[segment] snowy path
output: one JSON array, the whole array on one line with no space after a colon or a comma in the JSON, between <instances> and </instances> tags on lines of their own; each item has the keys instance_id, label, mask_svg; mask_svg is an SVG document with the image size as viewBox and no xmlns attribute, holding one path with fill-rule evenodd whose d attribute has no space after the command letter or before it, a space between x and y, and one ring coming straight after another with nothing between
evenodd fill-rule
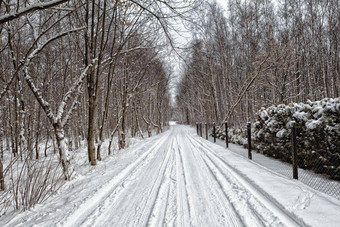
<instances>
[{"instance_id":1,"label":"snowy path","mask_svg":"<svg viewBox=\"0 0 340 227\"><path fill-rule=\"evenodd\" d=\"M94 199L87 200L64 221L59 226L97 226L101 225L108 226L160 226L165 225L188 226L240 226L256 224L258 226L272 225L279 226L282 221L276 217L285 215L279 214L274 214L259 201L226 169L218 168L220 160L191 135L187 131L185 127L175 125L171 130L156 140L150 148L139 158L127 167L113 179L109 186L97 192ZM283 221L293 222L285 216Z\"/></svg>"},{"instance_id":2,"label":"snowy path","mask_svg":"<svg viewBox=\"0 0 340 227\"><path fill-rule=\"evenodd\" d=\"M61 226L297 226L305 224L301 219L297 220L296 216L284 209L277 202L273 202L261 188L249 182L245 176L228 163L227 159L214 150L215 145L196 136L191 128L184 126L174 125L167 132L149 139L133 148L133 152L114 162L104 163L106 171L99 169L87 176L80 178L59 195L54 197L47 203L30 211L16 216L7 223L0 219L0 226L10 226L54 225ZM99 171L105 172L98 176ZM230 155L231 160L236 158ZM242 163L245 159L240 158ZM116 167L111 169L111 165ZM273 181L269 176L269 180Z\"/></svg>"}]
</instances>

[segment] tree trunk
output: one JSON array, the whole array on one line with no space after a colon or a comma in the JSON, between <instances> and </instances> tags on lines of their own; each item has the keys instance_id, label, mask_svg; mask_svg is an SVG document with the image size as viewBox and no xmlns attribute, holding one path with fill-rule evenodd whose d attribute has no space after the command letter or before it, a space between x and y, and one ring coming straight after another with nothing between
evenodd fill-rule
<instances>
[{"instance_id":1,"label":"tree trunk","mask_svg":"<svg viewBox=\"0 0 340 227\"><path fill-rule=\"evenodd\" d=\"M87 140L88 144L88 155L91 165L96 165L96 161L95 140L95 102L95 97L92 96L93 92L89 89L89 111L88 116L89 114L88 123L88 136Z\"/></svg>"},{"instance_id":2,"label":"tree trunk","mask_svg":"<svg viewBox=\"0 0 340 227\"><path fill-rule=\"evenodd\" d=\"M41 112L40 107L41 106L38 106L39 110L38 111L37 129L36 130L36 136L35 140L36 138L35 147L36 159L39 159L39 145L40 129L40 113L41 115L40 110Z\"/></svg>"},{"instance_id":3,"label":"tree trunk","mask_svg":"<svg viewBox=\"0 0 340 227\"><path fill-rule=\"evenodd\" d=\"M47 157L48 142L49 142L50 135L49 134L49 130L47 130L47 134L46 139L44 153L45 157Z\"/></svg>"},{"instance_id":4,"label":"tree trunk","mask_svg":"<svg viewBox=\"0 0 340 227\"><path fill-rule=\"evenodd\" d=\"M126 113L124 109L123 113L121 125L121 130L122 130L120 134L119 145L119 149L124 149L126 145Z\"/></svg>"},{"instance_id":5,"label":"tree trunk","mask_svg":"<svg viewBox=\"0 0 340 227\"><path fill-rule=\"evenodd\" d=\"M58 124L56 124L55 126L54 124L55 133L58 149L59 154L60 162L62 166L64 177L65 175L65 180L68 180L70 176L69 177L68 166L67 154L68 152L67 147L65 141L64 133L64 129Z\"/></svg>"},{"instance_id":6,"label":"tree trunk","mask_svg":"<svg viewBox=\"0 0 340 227\"><path fill-rule=\"evenodd\" d=\"M5 190L5 184L4 180L3 167L2 159L0 157L0 190L3 191Z\"/></svg>"}]
</instances>

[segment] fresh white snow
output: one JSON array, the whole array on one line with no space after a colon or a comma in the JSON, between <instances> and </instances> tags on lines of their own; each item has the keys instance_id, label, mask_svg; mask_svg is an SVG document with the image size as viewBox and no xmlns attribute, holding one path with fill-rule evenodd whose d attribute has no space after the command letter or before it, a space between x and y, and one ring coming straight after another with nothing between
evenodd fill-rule
<instances>
[{"instance_id":1,"label":"fresh white snow","mask_svg":"<svg viewBox=\"0 0 340 227\"><path fill-rule=\"evenodd\" d=\"M17 212L9 213L0 218L0 226L337 226L340 221L340 201L312 189L298 181L288 179L220 146L197 136L193 128L172 123L170 129L164 133L144 140L99 163L97 167L91 167L85 162L83 168L89 168L83 173L78 173L76 177L65 184L61 190L42 204L38 205L29 211L21 213Z\"/></svg>"}]
</instances>

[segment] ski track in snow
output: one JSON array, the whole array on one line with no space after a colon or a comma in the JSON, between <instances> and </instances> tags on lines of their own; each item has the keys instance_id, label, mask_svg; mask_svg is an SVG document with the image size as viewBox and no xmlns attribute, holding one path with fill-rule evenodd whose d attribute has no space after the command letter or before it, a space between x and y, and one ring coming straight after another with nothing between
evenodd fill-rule
<instances>
[{"instance_id":1,"label":"ski track in snow","mask_svg":"<svg viewBox=\"0 0 340 227\"><path fill-rule=\"evenodd\" d=\"M280 217L290 226L298 226L297 222L275 205L268 199L244 180L244 179L233 170L207 146L192 137L189 139L191 143L202 151L201 155L203 155L205 163L223 191L227 199L232 203L244 222L246 226L254 225L259 226L285 226L278 217Z\"/></svg>"},{"instance_id":2,"label":"ski track in snow","mask_svg":"<svg viewBox=\"0 0 340 227\"><path fill-rule=\"evenodd\" d=\"M83 224L85 226L91 226L93 220L97 222L102 219L109 218L105 216L106 212L109 217L116 209L108 210L106 206L111 206L111 203L116 204L114 199L119 197L124 200L125 200L124 196L120 194L126 192L130 193L126 188L130 182L134 182L138 175L141 169L146 166L154 156L152 155L159 154L159 149L168 136L165 135L157 141L154 145L139 158L134 162L127 167L120 173L114 178L101 188L96 194L85 201L72 215L68 216L66 222L61 222L59 226L78 226ZM86 223L84 219L89 219ZM117 202L123 202L122 200Z\"/></svg>"},{"instance_id":3,"label":"ski track in snow","mask_svg":"<svg viewBox=\"0 0 340 227\"><path fill-rule=\"evenodd\" d=\"M72 199L78 201L71 205L66 206L62 216L53 218L54 225L61 226L208 226L299 226L292 216L274 202L260 189L253 185L243 176L214 151L213 145L194 135L189 127L177 125L171 127L169 131L148 140L134 149L144 149L134 160L130 162L118 172L108 172L111 176L106 183L93 187L91 192L82 197L82 193L87 189L78 190L77 196L73 195L66 199L68 204L72 203ZM32 212L30 217L26 219L26 223L14 219L7 225L16 224L27 226L34 226L34 220L43 219L42 214ZM310 202L311 196L307 193L297 200L297 208L303 209Z\"/></svg>"}]
</instances>

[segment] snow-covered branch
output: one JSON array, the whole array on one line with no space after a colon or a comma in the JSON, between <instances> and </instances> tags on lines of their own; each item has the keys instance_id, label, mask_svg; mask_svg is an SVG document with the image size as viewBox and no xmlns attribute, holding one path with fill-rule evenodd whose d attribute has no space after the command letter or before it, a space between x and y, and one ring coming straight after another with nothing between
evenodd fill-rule
<instances>
[{"instance_id":1,"label":"snow-covered branch","mask_svg":"<svg viewBox=\"0 0 340 227\"><path fill-rule=\"evenodd\" d=\"M6 14L2 16L0 16L0 24L16 19L27 14L38 10L42 10L50 8L61 4L70 1L68 0L53 0L53 1L37 3L29 6L16 12Z\"/></svg>"},{"instance_id":2,"label":"snow-covered branch","mask_svg":"<svg viewBox=\"0 0 340 227\"><path fill-rule=\"evenodd\" d=\"M42 51L42 49L52 42L62 37L72 33L75 32L85 29L85 27L79 27L81 28L77 28L73 29L60 33L57 35L49 39L48 40L33 51L32 52L29 56L26 61L27 62L31 61L31 59L35 57L38 53Z\"/></svg>"},{"instance_id":3,"label":"snow-covered branch","mask_svg":"<svg viewBox=\"0 0 340 227\"><path fill-rule=\"evenodd\" d=\"M64 127L67 123L71 116L73 112L76 108L79 103L78 100L78 98L81 93L81 86L79 86L77 91L73 102L69 110L65 116L61 123L62 127Z\"/></svg>"},{"instance_id":4,"label":"snow-covered branch","mask_svg":"<svg viewBox=\"0 0 340 227\"><path fill-rule=\"evenodd\" d=\"M81 86L82 83L88 72L98 60L97 58L93 60L92 63L87 66L83 71L78 79L68 91L65 95L63 99L58 108L57 116L56 117L56 121L61 120L66 105L69 100L75 92L77 88ZM68 118L67 116L66 118Z\"/></svg>"},{"instance_id":5,"label":"snow-covered branch","mask_svg":"<svg viewBox=\"0 0 340 227\"><path fill-rule=\"evenodd\" d=\"M49 105L49 104L42 96L40 89L36 87L29 73L29 66L31 62L31 61L37 54L43 50L43 48L55 40L73 32L75 32L84 29L82 28L77 28L59 34L53 37L48 40L43 44L39 46L34 50L32 52L26 59L26 60L24 64L24 75L25 79L34 95L41 106L47 115L51 122L55 123L55 118L52 110ZM86 73L84 76L85 77Z\"/></svg>"}]
</instances>

